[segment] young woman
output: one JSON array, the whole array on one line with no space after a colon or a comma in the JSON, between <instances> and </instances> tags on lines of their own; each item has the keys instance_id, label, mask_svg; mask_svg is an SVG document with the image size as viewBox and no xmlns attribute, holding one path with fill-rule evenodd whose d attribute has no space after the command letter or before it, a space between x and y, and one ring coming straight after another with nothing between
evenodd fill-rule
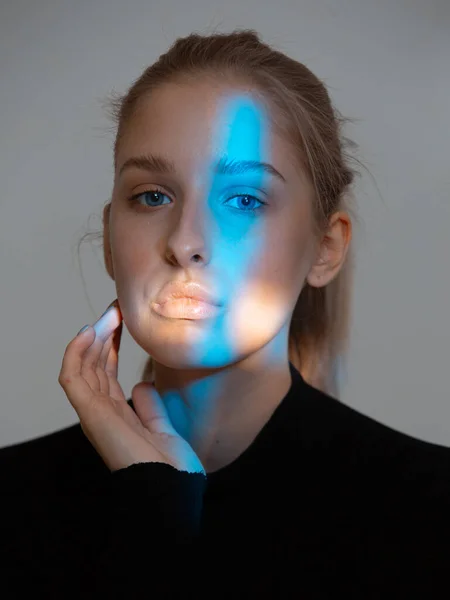
<instances>
[{"instance_id":1,"label":"young woman","mask_svg":"<svg viewBox=\"0 0 450 600\"><path fill-rule=\"evenodd\" d=\"M45 507L26 512L27 529L36 535L34 562L42 590L63 596L72 593L88 598L139 597L408 598L419 590L434 598L449 561L446 518L450 497L450 454L447 448L413 439L353 410L338 401L338 362L344 358L348 331L351 284L351 186L355 172L350 168L339 118L322 83L304 65L265 45L253 30L208 36L192 35L178 40L112 105L117 122L112 199L104 208L104 251L106 270L115 283L117 298L95 324L84 329L67 345L58 379L81 424L33 442L15 448L24 466L44 455L47 462L34 493L47 494ZM124 322L135 341L152 357L128 401L117 379L120 336ZM32 559L16 541L16 557L25 574ZM44 545L43 522L51 540Z\"/></svg>"}]
</instances>

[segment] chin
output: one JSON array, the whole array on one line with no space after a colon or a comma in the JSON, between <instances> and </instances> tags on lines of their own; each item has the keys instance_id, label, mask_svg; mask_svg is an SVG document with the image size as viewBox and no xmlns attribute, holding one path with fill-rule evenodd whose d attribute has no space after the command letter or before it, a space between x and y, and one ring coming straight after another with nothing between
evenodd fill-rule
<instances>
[{"instance_id":1,"label":"chin","mask_svg":"<svg viewBox=\"0 0 450 600\"><path fill-rule=\"evenodd\" d=\"M250 348L243 352L235 349L227 349L225 341L223 345L219 345L216 339L216 345L209 343L205 346L186 345L180 344L175 345L161 344L161 346L155 344L149 349L149 353L156 362L168 368L176 370L190 370L194 371L215 370L220 370L229 368L239 363L247 358L255 352L258 348Z\"/></svg>"}]
</instances>

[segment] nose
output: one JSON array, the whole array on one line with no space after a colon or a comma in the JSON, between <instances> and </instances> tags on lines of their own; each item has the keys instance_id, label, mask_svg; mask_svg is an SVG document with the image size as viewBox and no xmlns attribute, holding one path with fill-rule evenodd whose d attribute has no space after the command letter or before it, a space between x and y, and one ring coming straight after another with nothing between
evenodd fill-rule
<instances>
[{"instance_id":1,"label":"nose","mask_svg":"<svg viewBox=\"0 0 450 600\"><path fill-rule=\"evenodd\" d=\"M187 201L184 203L173 229L168 237L165 252L166 258L171 264L186 268L192 267L194 265L205 265L209 263L210 257L210 246L206 233L212 229L206 222L207 218L204 202L199 201L198 198L191 202Z\"/></svg>"}]
</instances>

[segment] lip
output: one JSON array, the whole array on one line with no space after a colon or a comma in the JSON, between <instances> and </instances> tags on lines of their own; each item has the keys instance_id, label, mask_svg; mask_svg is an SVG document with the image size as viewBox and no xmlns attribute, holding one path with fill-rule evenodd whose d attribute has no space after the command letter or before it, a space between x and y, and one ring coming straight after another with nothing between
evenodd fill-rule
<instances>
[{"instance_id":1,"label":"lip","mask_svg":"<svg viewBox=\"0 0 450 600\"><path fill-rule=\"evenodd\" d=\"M213 306L220 307L221 305L220 301L206 288L199 283L190 281L191 282L172 281L165 285L160 292L155 300L156 303L162 306L169 301L180 299L189 299L208 304Z\"/></svg>"},{"instance_id":2,"label":"lip","mask_svg":"<svg viewBox=\"0 0 450 600\"><path fill-rule=\"evenodd\" d=\"M210 319L217 317L220 313L222 309L215 305L205 302L189 298L183 298L179 299L169 299L164 304L152 303L151 307L156 314L169 319L184 320L190 320L188 321Z\"/></svg>"}]
</instances>

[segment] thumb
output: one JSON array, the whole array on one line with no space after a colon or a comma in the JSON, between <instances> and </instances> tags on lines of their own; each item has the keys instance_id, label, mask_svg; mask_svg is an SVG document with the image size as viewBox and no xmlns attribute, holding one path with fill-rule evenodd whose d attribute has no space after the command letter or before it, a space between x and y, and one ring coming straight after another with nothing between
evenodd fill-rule
<instances>
[{"instance_id":1,"label":"thumb","mask_svg":"<svg viewBox=\"0 0 450 600\"><path fill-rule=\"evenodd\" d=\"M179 436L177 432L172 425L167 410L161 397L152 383L148 382L140 382L132 388L132 399L136 412L144 427L152 433L160 433Z\"/></svg>"}]
</instances>

